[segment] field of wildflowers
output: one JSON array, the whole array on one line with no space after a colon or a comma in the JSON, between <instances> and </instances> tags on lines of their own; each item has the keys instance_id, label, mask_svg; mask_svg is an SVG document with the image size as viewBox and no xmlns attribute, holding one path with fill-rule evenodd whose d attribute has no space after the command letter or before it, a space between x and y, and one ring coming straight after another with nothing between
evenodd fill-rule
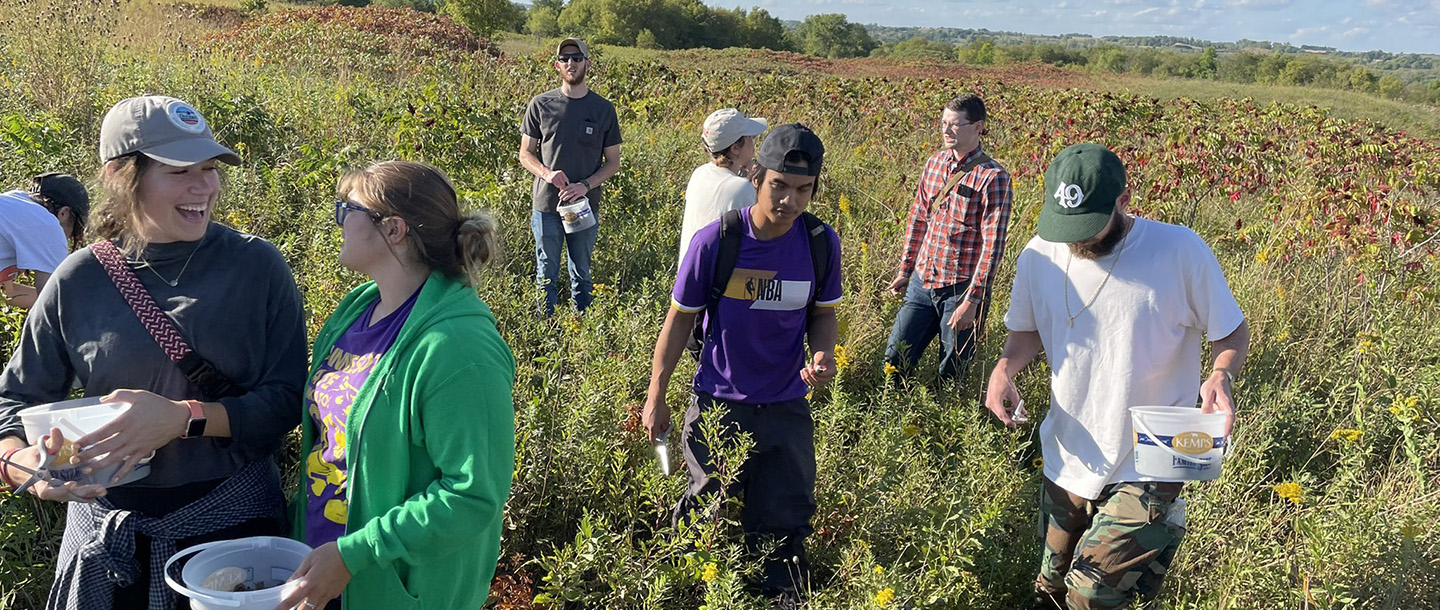
<instances>
[{"instance_id":1,"label":"field of wildflowers","mask_svg":"<svg viewBox=\"0 0 1440 610\"><path fill-rule=\"evenodd\" d=\"M881 368L884 341L899 303L882 292L898 260L902 227L924 157L938 144L938 108L960 90L984 95L991 115L986 146L1015 176L1016 202L1007 262L1033 233L1046 161L1067 144L1090 140L1107 144L1127 162L1139 215L1193 227L1213 245L1254 332L1250 363L1242 376L1235 448L1219 481L1189 486L1189 533L1161 599L1163 608L1440 608L1440 194L1440 146L1380 123L1344 120L1314 106L1155 98L1087 89L1080 78L1041 67L985 70L849 61L808 69L816 59L764 52L688 51L635 60L599 48L592 86L616 104L625 138L623 170L610 182L595 263L598 301L588 316L534 320L528 176L515 160L520 116L529 97L557 83L544 55L501 54L440 18L335 8L220 23L162 6L103 0L19 0L0 5L0 28L31 33L0 48L0 186L55 168L93 176L100 117L115 100L144 92L174 95L194 103L248 163L227 175L222 220L275 242L296 272L315 330L358 277L339 267L328 205L341 169L388 157L428 161L450 171L468 202L498 214L507 256L480 285L517 357L515 482L491 605L500 608L758 608L731 523L668 533L668 510L684 486L682 477L662 477L637 421L655 337L668 304L685 179L704 158L698 140L699 121L714 108L733 106L776 122L803 121L824 138L829 152L814 212L835 226L842 238L845 281L838 383L815 395L819 505L811 547L817 577L809 608L1017 608L1026 602L1039 555L1036 520L1040 475L1033 427L1006 431L978 406L981 375L942 385L928 373L905 383ZM42 605L63 513L27 498L0 498L0 610ZM1046 372L1035 366L1016 380L1036 422L1045 413ZM1003 337L1000 315L991 316L979 368L988 372ZM0 357L12 351L20 312L0 308ZM1012 268L1005 265L994 301L1003 310ZM672 405L682 399L687 384L674 383ZM744 446L724 452L734 465Z\"/></svg>"}]
</instances>

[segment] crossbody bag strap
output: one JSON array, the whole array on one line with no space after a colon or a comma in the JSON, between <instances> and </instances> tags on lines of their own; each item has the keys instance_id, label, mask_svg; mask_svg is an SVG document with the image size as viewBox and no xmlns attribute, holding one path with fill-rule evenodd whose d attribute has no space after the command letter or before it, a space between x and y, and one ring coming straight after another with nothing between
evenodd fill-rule
<instances>
[{"instance_id":1,"label":"crossbody bag strap","mask_svg":"<svg viewBox=\"0 0 1440 610\"><path fill-rule=\"evenodd\" d=\"M192 349L175 326L174 321L161 310L150 293L145 289L134 272L125 262L121 251L111 241L101 240L91 245L91 250L133 312L156 343L189 380L212 398L239 395L237 387L222 373Z\"/></svg>"}]
</instances>

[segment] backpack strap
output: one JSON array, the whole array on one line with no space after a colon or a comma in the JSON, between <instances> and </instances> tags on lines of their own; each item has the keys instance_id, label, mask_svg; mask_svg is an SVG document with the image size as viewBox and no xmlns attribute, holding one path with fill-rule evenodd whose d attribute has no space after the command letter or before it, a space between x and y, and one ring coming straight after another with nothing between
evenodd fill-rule
<instances>
[{"instance_id":1,"label":"backpack strap","mask_svg":"<svg viewBox=\"0 0 1440 610\"><path fill-rule=\"evenodd\" d=\"M705 312L706 340L712 334L718 319L719 303L726 290L737 263L744 229L740 210L730 210L722 215L718 246L715 256L715 263L712 274L711 288Z\"/></svg>"},{"instance_id":2,"label":"backpack strap","mask_svg":"<svg viewBox=\"0 0 1440 610\"><path fill-rule=\"evenodd\" d=\"M814 275L814 286L808 305L809 312L813 313L815 303L822 291L822 283L829 268L832 254L825 223L808 211L803 213L801 217L806 229Z\"/></svg>"},{"instance_id":3,"label":"backpack strap","mask_svg":"<svg viewBox=\"0 0 1440 610\"><path fill-rule=\"evenodd\" d=\"M151 294L145 289L132 269L126 265L121 251L111 241L101 240L91 245L90 249L131 309L153 339L171 361L175 363L185 377L213 399L241 394L233 382L206 360L193 350L180 333L173 320L160 309Z\"/></svg>"},{"instance_id":4,"label":"backpack strap","mask_svg":"<svg viewBox=\"0 0 1440 610\"><path fill-rule=\"evenodd\" d=\"M744 229L740 210L729 210L721 218L721 225L709 300L706 307L714 309L727 288L737 262Z\"/></svg>"}]
</instances>

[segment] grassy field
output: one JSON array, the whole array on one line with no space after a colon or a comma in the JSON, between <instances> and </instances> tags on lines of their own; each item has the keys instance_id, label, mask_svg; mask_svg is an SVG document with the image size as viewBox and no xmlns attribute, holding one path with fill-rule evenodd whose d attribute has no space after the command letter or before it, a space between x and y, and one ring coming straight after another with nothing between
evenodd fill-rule
<instances>
[{"instance_id":1,"label":"grassy field","mask_svg":"<svg viewBox=\"0 0 1440 610\"><path fill-rule=\"evenodd\" d=\"M517 457L501 563L489 605L501 608L763 608L743 584L755 567L739 554L733 523L667 535L668 509L682 491L683 478L660 476L637 421L652 347L668 302L685 179L705 159L697 144L699 123L715 107L734 106L777 123L802 120L824 137L829 152L815 211L842 235L846 298L839 311L844 358L837 385L815 396L819 510L811 543L817 582L808 608L1018 608L1026 601L1040 552L1034 524L1039 488L1033 428L1011 431L995 425L978 404L978 379L940 386L928 373L907 384L880 371L884 340L899 303L881 293L898 260L902 227L920 166L937 143L938 108L955 93L971 89L985 96L992 118L986 146L1015 176L1016 206L1006 261L1033 235L1045 162L1067 144L1090 140L1107 143L1127 161L1140 215L1192 226L1213 245L1254 332L1251 362L1242 376L1236 446L1219 481L1189 486L1189 533L1160 602L1163 608L1440 608L1440 268L1434 237L1440 225L1440 147L1416 125L1424 120L1374 100L1288 90L1190 92L1177 82L1092 81L1088 75L1040 66L978 68L842 61L736 50L657 53L599 49L593 87L616 103L625 138L623 170L610 183L594 269L599 299L591 315L534 320L528 176L515 160L519 120L527 98L556 84L540 44L507 38L496 53L444 22L402 12L278 13L262 18L99 0L29 0L0 6L3 30L31 32L0 50L0 184L17 185L34 173L62 167L93 176L100 117L115 100L145 92L168 93L193 102L248 163L228 173L221 215L226 222L274 241L296 272L315 329L358 278L334 263L339 240L326 210L341 169L378 159L401 158L432 162L451 172L468 204L496 212L508 256L480 285L517 357ZM0 609L40 608L49 582L61 512L26 498L0 500ZM1017 381L1038 422L1047 399L1045 371L1033 367ZM21 314L0 309L0 357L12 349ZM993 315L979 365L988 370L1004 337ZM1013 269L1006 264L994 300L1003 310ZM676 382L671 404L684 400L686 383Z\"/></svg>"}]
</instances>

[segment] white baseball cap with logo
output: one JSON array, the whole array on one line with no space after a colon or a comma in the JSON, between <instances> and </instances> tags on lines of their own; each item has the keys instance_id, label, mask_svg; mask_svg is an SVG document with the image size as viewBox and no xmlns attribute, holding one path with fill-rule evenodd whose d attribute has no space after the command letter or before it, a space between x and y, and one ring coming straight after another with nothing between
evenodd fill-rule
<instances>
[{"instance_id":1,"label":"white baseball cap with logo","mask_svg":"<svg viewBox=\"0 0 1440 610\"><path fill-rule=\"evenodd\" d=\"M702 139L708 151L714 153L722 152L745 136L759 136L768 129L768 122L762 118L748 118L733 107L715 111L706 118L702 126Z\"/></svg>"},{"instance_id":2,"label":"white baseball cap with logo","mask_svg":"<svg viewBox=\"0 0 1440 610\"><path fill-rule=\"evenodd\" d=\"M101 163L138 152L165 165L184 167L215 159L234 166L241 165L241 159L235 152L217 142L210 127L202 115L190 105L176 98L152 95L129 98L118 103L108 111L102 123L99 148Z\"/></svg>"}]
</instances>

